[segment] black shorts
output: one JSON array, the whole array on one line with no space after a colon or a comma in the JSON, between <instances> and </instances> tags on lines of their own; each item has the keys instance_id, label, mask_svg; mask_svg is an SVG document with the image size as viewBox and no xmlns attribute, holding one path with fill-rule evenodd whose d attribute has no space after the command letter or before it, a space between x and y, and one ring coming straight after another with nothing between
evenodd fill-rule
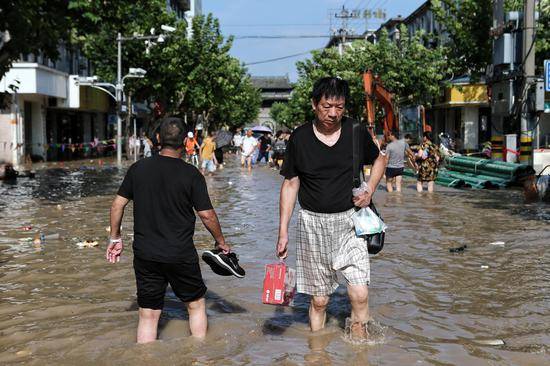
<instances>
[{"instance_id":1,"label":"black shorts","mask_svg":"<svg viewBox=\"0 0 550 366\"><path fill-rule=\"evenodd\" d=\"M163 308L166 289L168 282L176 296L184 302L189 302L197 300L204 296L207 289L203 281L199 264L197 263L163 263L145 260L134 256L134 268L136 279L137 295L138 307L158 310Z\"/></svg>"},{"instance_id":2,"label":"black shorts","mask_svg":"<svg viewBox=\"0 0 550 366\"><path fill-rule=\"evenodd\" d=\"M404 168L393 168L387 167L385 172L386 178L392 178L398 176L402 176L404 171Z\"/></svg>"}]
</instances>

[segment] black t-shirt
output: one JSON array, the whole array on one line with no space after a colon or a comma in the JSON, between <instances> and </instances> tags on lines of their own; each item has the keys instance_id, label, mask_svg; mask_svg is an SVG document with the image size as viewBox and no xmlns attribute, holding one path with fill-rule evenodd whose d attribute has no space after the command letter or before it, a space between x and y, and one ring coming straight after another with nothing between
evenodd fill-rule
<instances>
[{"instance_id":1,"label":"black t-shirt","mask_svg":"<svg viewBox=\"0 0 550 366\"><path fill-rule=\"evenodd\" d=\"M353 176L353 160L352 119L345 117L342 120L341 134L338 141L331 148L320 141L314 134L312 121L297 128L291 135L286 150L281 175L288 179L298 176L300 180L300 186L298 196L301 207L307 210L320 213L334 213L346 211L354 207L352 200ZM372 164L379 154L379 149L374 143L370 135L365 129L363 161L365 165Z\"/></svg>"},{"instance_id":2,"label":"black t-shirt","mask_svg":"<svg viewBox=\"0 0 550 366\"><path fill-rule=\"evenodd\" d=\"M259 143L259 149L261 152L265 152L269 148L271 144L271 140L267 137L264 135L263 135L258 139Z\"/></svg>"},{"instance_id":3,"label":"black t-shirt","mask_svg":"<svg viewBox=\"0 0 550 366\"><path fill-rule=\"evenodd\" d=\"M118 191L118 195L134 201L134 255L146 260L168 263L198 263L198 256L194 246L193 239L196 217L193 209L199 211L208 210L213 208L209 197L205 180L201 173L193 166L180 159L159 155L143 159L133 164L129 169Z\"/></svg>"}]
</instances>

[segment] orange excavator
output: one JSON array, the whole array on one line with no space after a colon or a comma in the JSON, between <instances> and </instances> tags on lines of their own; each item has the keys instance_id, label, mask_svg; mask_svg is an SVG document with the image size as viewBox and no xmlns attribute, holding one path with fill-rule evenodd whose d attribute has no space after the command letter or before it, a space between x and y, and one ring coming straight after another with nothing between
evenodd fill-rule
<instances>
[{"instance_id":1,"label":"orange excavator","mask_svg":"<svg viewBox=\"0 0 550 366\"><path fill-rule=\"evenodd\" d=\"M389 90L385 88L381 81L379 76L373 74L372 70L368 70L363 75L363 81L366 98L365 99L365 113L367 122L370 127L374 127L375 123L375 100L380 104L384 111L383 128L385 138L387 138L390 131L394 129L399 130L399 122L398 122L394 107L394 96ZM430 130L430 126L427 126L425 120L425 111L423 106L420 106L420 115L422 126L422 132Z\"/></svg>"},{"instance_id":2,"label":"orange excavator","mask_svg":"<svg viewBox=\"0 0 550 366\"><path fill-rule=\"evenodd\" d=\"M383 124L384 137L388 137L389 131L399 128L393 106L393 94L388 91L381 83L379 76L375 76L371 70L369 70L363 74L363 83L366 96L365 103L365 112L367 121L369 126L374 128L375 122L375 99L381 105L385 113Z\"/></svg>"}]
</instances>

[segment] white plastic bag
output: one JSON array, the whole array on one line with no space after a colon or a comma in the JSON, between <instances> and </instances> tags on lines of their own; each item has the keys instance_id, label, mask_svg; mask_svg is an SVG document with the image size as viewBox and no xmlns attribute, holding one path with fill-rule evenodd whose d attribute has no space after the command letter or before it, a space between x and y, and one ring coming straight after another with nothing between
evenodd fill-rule
<instances>
[{"instance_id":1,"label":"white plastic bag","mask_svg":"<svg viewBox=\"0 0 550 366\"><path fill-rule=\"evenodd\" d=\"M352 219L355 227L355 231L357 236L370 235L385 232L387 225L381 220L379 216L374 213L369 207L361 209L353 214Z\"/></svg>"}]
</instances>

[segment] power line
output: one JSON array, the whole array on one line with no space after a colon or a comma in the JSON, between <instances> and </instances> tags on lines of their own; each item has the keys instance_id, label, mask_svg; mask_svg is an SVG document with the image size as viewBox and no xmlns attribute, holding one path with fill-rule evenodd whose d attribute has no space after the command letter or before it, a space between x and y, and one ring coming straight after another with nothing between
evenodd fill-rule
<instances>
[{"instance_id":1,"label":"power line","mask_svg":"<svg viewBox=\"0 0 550 366\"><path fill-rule=\"evenodd\" d=\"M328 23L294 23L296 24L288 23L275 23L271 24L231 24L223 25L222 23L222 27L279 27L294 26L292 27L298 26L302 26L306 27L311 26L326 26L330 24Z\"/></svg>"},{"instance_id":2,"label":"power line","mask_svg":"<svg viewBox=\"0 0 550 366\"><path fill-rule=\"evenodd\" d=\"M234 39L289 39L293 39L314 38L329 38L332 36L328 35L271 35L273 36L267 35L244 35L240 36L234 36Z\"/></svg>"},{"instance_id":3,"label":"power line","mask_svg":"<svg viewBox=\"0 0 550 366\"><path fill-rule=\"evenodd\" d=\"M314 49L309 51L290 55L276 58L258 61L246 63L243 65L247 66L261 64L279 61L282 60L300 56L304 55L309 54L314 51L321 50L325 48L317 48L319 49Z\"/></svg>"}]
</instances>

